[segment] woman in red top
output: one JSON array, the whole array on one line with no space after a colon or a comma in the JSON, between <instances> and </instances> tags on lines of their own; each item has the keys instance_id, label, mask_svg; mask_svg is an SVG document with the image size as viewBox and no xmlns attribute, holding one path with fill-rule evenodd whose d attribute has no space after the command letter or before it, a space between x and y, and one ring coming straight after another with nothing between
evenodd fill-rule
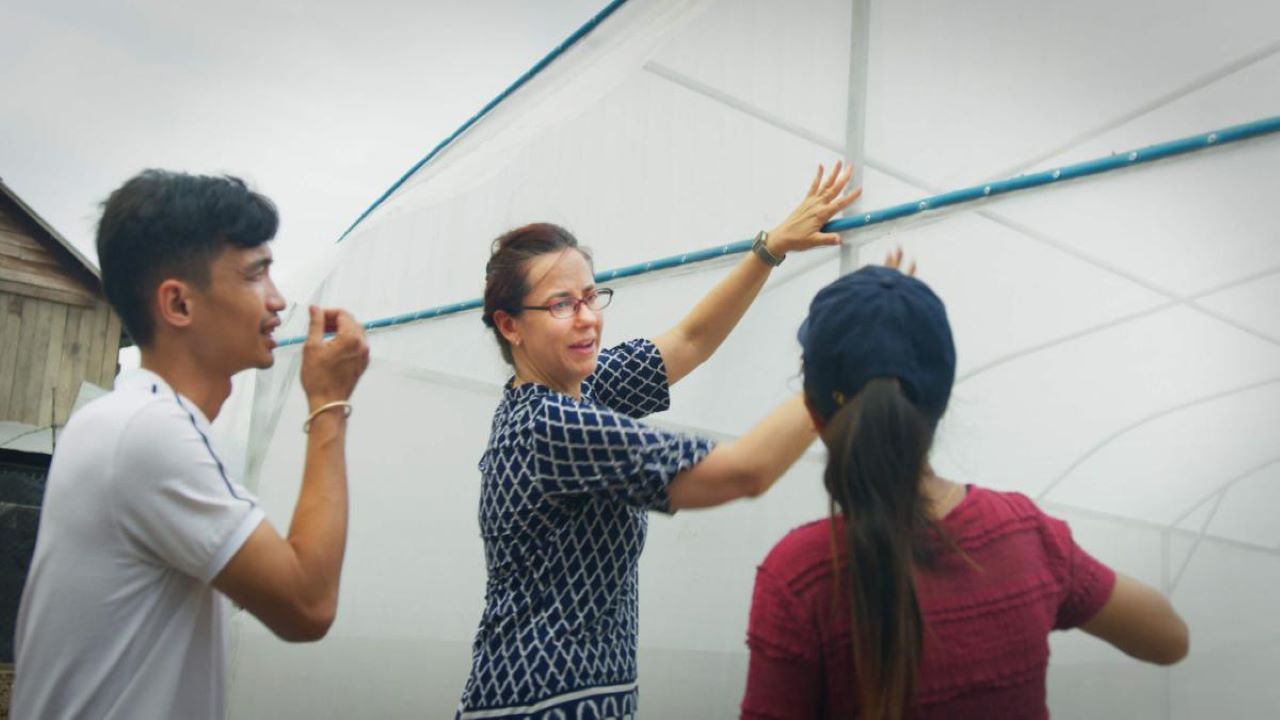
<instances>
[{"instance_id":1,"label":"woman in red top","mask_svg":"<svg viewBox=\"0 0 1280 720\"><path fill-rule=\"evenodd\" d=\"M1116 573L1076 545L1066 524L1043 513L1025 496L960 485L935 475L927 460L934 430L947 404L955 374L955 352L943 304L923 282L890 268L868 267L839 279L818 293L799 335L803 350L806 401L830 454L824 481L831 498L832 517L798 528L777 544L758 570L748 634L751 655L743 718L1047 718L1045 691L1049 631L1079 627L1139 659L1160 664L1176 663L1187 653L1188 629L1163 596L1145 585Z\"/></svg>"}]
</instances>

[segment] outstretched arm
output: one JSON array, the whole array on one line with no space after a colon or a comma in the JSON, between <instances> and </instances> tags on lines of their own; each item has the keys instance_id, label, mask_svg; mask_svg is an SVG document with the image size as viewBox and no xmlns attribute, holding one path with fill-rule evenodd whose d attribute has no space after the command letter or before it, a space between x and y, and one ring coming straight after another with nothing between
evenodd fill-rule
<instances>
[{"instance_id":1,"label":"outstretched arm","mask_svg":"<svg viewBox=\"0 0 1280 720\"><path fill-rule=\"evenodd\" d=\"M653 339L661 354L667 371L669 384L675 384L710 357L734 328L760 292L772 268L751 252L722 280L674 327ZM861 194L860 188L841 196L853 170L838 162L830 175L824 178L824 168L820 166L805 198L786 220L769 232L766 247L774 256L782 257L790 252L840 244L839 235L821 232L821 227L836 214L855 201Z\"/></svg>"},{"instance_id":2,"label":"outstretched arm","mask_svg":"<svg viewBox=\"0 0 1280 720\"><path fill-rule=\"evenodd\" d=\"M818 434L801 392L783 403L738 439L718 445L702 461L673 478L668 488L671 509L685 509L711 507L745 497L756 497L768 491L803 454ZM904 259L903 250L898 246L887 253L884 263L888 268L901 269ZM905 271L909 276L916 273L916 262L912 260Z\"/></svg>"},{"instance_id":3,"label":"outstretched arm","mask_svg":"<svg viewBox=\"0 0 1280 720\"><path fill-rule=\"evenodd\" d=\"M779 406L740 438L716 446L702 461L673 478L668 488L671 509L687 509L712 507L745 497L756 497L766 492L801 456L817 436L812 420L805 406L802 395L796 395Z\"/></svg>"}]
</instances>

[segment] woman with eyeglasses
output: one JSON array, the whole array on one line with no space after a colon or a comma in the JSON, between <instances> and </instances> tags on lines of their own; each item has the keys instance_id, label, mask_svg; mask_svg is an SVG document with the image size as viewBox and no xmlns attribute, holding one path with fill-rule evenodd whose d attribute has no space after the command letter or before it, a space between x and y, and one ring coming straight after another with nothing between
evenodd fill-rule
<instances>
[{"instance_id":1,"label":"woman with eyeglasses","mask_svg":"<svg viewBox=\"0 0 1280 720\"><path fill-rule=\"evenodd\" d=\"M826 222L858 197L860 190L841 195L851 173L838 163L829 176L819 169L801 205L775 229L758 235L753 250L673 328L651 340L639 338L602 350L603 320L613 291L596 286L590 253L564 228L534 223L497 238L486 271L483 318L515 372L494 415L488 447L480 462L482 481L480 520L488 574L485 608L473 647L473 664L458 711L458 718L628 718L637 712L637 564L647 529L647 512L709 507L765 492L817 437L799 396L777 408L741 439L720 444L647 426L639 419L669 406L669 388L711 356L751 305L772 270L787 254L840 243L838 236L820 231Z\"/></svg>"},{"instance_id":2,"label":"woman with eyeglasses","mask_svg":"<svg viewBox=\"0 0 1280 720\"><path fill-rule=\"evenodd\" d=\"M831 517L802 526L781 540L758 568L748 631L750 663L741 717L745 720L1047 718L1046 683L1050 631L1080 628L1142 661L1172 665L1188 652L1188 629L1163 594L1111 570L1076 544L1066 523L1042 513L1027 496L955 483L936 474L928 461L935 429L948 404L955 375L955 351L944 304L923 282L886 267L867 267L836 280L816 295L801 330L805 399L829 452L824 481L831 503Z\"/></svg>"}]
</instances>

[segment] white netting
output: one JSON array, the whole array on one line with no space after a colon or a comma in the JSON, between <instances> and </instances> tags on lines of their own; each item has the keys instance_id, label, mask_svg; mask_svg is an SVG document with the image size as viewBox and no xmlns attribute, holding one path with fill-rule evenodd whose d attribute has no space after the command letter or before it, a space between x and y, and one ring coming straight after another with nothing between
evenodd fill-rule
<instances>
[{"instance_id":1,"label":"white netting","mask_svg":"<svg viewBox=\"0 0 1280 720\"><path fill-rule=\"evenodd\" d=\"M1269 601L1280 586L1280 368L1280 244L1271 195L1280 139L1264 139L908 219L849 235L863 263L901 243L948 305L958 346L960 379L934 456L939 470L959 480L1025 492L1068 521L1083 545L1119 570L1169 591L1192 627L1193 654L1173 670L1144 667L1080 633L1054 636L1049 702L1056 717L1261 717L1280 706L1271 670L1280 666L1280 622ZM780 219L798 198L816 162L829 162L846 141L852 17L848 2L632 0L412 178L341 243L317 297L369 320L478 297L490 239L513 226L540 219L565 224L595 251L597 269L611 268L742 239ZM871 14L864 209L879 208L1009 172L1053 167L1274 114L1280 103L1279 6L1250 2L1062 3L990 0L979 3L876 3ZM469 667L471 641L482 606L484 564L477 524L479 459L506 370L476 311L374 333L374 360L357 392L349 442L351 528L339 619L327 640L313 646L287 647L243 615L238 625L232 712L241 717L441 717L453 712ZM744 631L755 564L788 529L826 512L816 448L764 500L654 520L641 568L641 702L645 717L734 718L745 679ZM814 292L839 274L839 252L827 249L789 258L719 354L673 391L673 408L656 421L721 438L740 433L797 386L798 350L793 335ZM276 525L286 526L300 482L303 407L294 348L279 351L275 370L259 374L228 411L248 476ZM609 343L665 330L737 260L733 258L619 281L604 333Z\"/></svg>"}]
</instances>

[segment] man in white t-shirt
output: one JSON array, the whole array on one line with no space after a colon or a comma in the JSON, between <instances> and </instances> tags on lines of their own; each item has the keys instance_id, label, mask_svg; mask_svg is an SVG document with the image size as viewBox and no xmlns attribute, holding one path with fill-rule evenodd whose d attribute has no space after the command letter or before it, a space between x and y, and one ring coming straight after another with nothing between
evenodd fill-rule
<instances>
[{"instance_id":1,"label":"man in white t-shirt","mask_svg":"<svg viewBox=\"0 0 1280 720\"><path fill-rule=\"evenodd\" d=\"M346 312L312 307L300 378L312 410L300 495L285 539L267 522L253 495L232 477L209 443L209 424L229 394L234 372L272 366L273 334L285 303L271 280L269 245L279 223L273 204L235 179L146 170L117 189L106 201L96 237L105 293L141 351L141 368L120 374L113 392L75 413L62 433L51 463L34 557L19 609L15 641L16 675L11 714L17 720L68 718L223 718L226 713L226 597L251 612L279 636L290 641L316 640L325 635L335 616L347 525L347 487L344 448L349 398L370 357L361 326Z\"/></svg>"}]
</instances>

